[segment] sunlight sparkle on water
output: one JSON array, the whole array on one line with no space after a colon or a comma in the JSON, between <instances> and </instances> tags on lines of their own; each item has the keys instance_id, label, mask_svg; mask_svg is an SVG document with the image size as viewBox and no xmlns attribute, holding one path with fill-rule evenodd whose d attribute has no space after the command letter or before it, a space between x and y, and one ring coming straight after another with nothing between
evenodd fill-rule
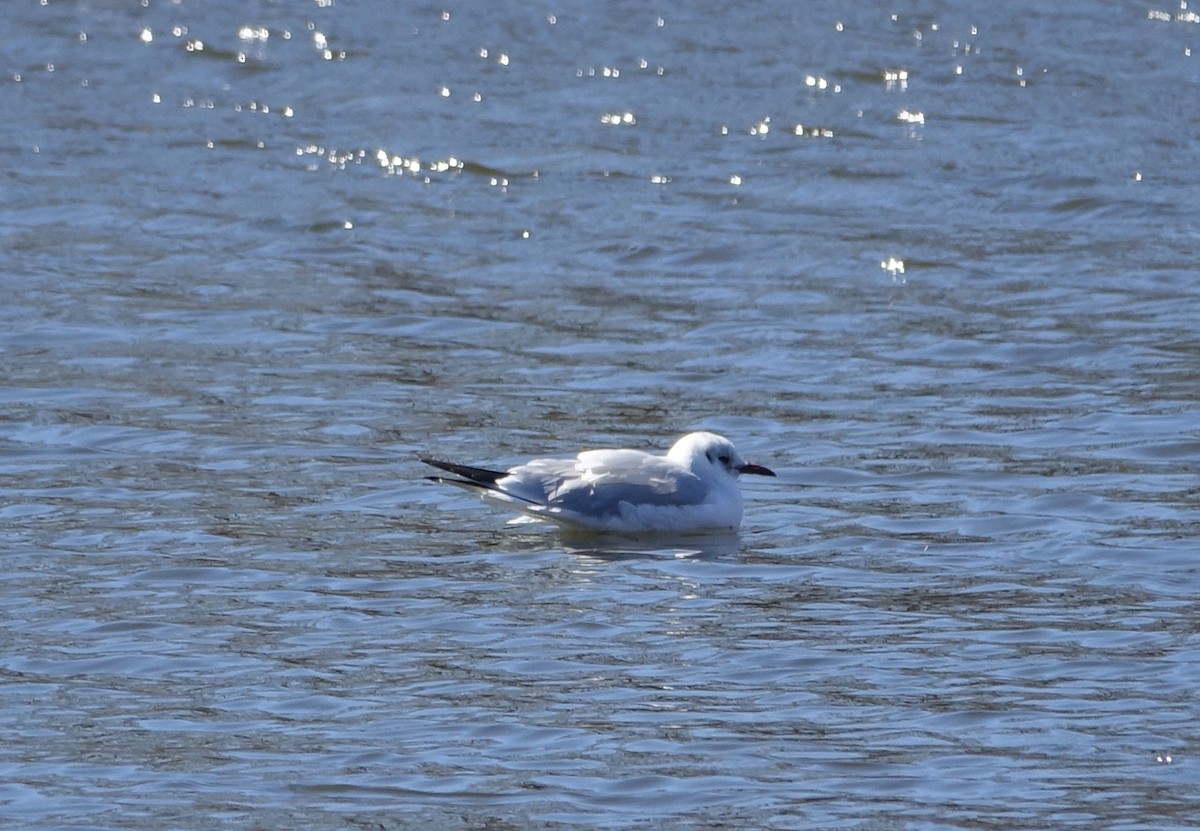
<instances>
[{"instance_id":1,"label":"sunlight sparkle on water","mask_svg":"<svg viewBox=\"0 0 1200 831\"><path fill-rule=\"evenodd\" d=\"M604 66L599 68L589 66L586 70L581 68L576 70L576 77L582 78L583 77L598 77L612 79L620 78L621 71L618 67L608 66Z\"/></svg>"},{"instance_id":2,"label":"sunlight sparkle on water","mask_svg":"<svg viewBox=\"0 0 1200 831\"><path fill-rule=\"evenodd\" d=\"M420 172L422 165L418 158L406 158L399 155L391 155L384 149L380 148L375 152L375 157L379 165L390 175L401 175L405 172L415 175ZM311 145L304 151L320 155ZM297 153L302 154L299 147Z\"/></svg>"},{"instance_id":3,"label":"sunlight sparkle on water","mask_svg":"<svg viewBox=\"0 0 1200 831\"><path fill-rule=\"evenodd\" d=\"M312 38L314 47L321 53L323 59L328 61L337 60L344 60L346 56L345 51L333 51L329 46L329 42L327 36L314 28Z\"/></svg>"},{"instance_id":4,"label":"sunlight sparkle on water","mask_svg":"<svg viewBox=\"0 0 1200 831\"><path fill-rule=\"evenodd\" d=\"M1180 0L1178 11L1172 15L1171 12L1164 10L1151 10L1147 12L1148 19L1165 22L1174 22L1194 24L1200 23L1200 14L1189 9L1187 0Z\"/></svg>"}]
</instances>

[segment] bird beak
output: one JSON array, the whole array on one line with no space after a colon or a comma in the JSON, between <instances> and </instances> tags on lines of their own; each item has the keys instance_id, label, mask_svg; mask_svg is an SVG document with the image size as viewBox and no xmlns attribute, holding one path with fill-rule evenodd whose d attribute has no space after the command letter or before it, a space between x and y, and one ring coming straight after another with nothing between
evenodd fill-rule
<instances>
[{"instance_id":1,"label":"bird beak","mask_svg":"<svg viewBox=\"0 0 1200 831\"><path fill-rule=\"evenodd\" d=\"M773 477L777 475L771 470L763 466L755 464L747 463L737 468L738 472L742 474L753 474Z\"/></svg>"}]
</instances>

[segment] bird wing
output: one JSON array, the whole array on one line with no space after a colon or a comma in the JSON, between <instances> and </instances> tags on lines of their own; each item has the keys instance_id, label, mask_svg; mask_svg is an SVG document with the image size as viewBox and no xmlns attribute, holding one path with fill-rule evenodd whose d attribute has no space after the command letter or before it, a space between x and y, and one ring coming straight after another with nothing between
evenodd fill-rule
<instances>
[{"instance_id":1,"label":"bird wing","mask_svg":"<svg viewBox=\"0 0 1200 831\"><path fill-rule=\"evenodd\" d=\"M540 500L550 511L577 516L591 523L620 514L622 505L656 505L681 507L698 504L704 500L707 490L700 478L681 465L665 458L633 450L600 450L581 453L576 459L537 459L513 469L508 477L496 484L514 496L532 501Z\"/></svg>"}]
</instances>

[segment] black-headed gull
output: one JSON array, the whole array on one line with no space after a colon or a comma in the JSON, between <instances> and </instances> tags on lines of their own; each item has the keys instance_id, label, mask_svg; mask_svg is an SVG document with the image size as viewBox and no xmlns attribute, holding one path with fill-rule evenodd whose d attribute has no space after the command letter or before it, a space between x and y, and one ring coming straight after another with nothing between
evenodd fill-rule
<instances>
[{"instance_id":1,"label":"black-headed gull","mask_svg":"<svg viewBox=\"0 0 1200 831\"><path fill-rule=\"evenodd\" d=\"M504 472L426 458L421 461L455 476L429 476L434 481L456 485L479 494L484 501L571 529L630 533L724 531L736 530L742 520L743 504L736 480L739 474L776 475L766 467L745 462L728 439L710 432L694 432L680 438L663 457L631 449L586 450L574 458L538 458Z\"/></svg>"}]
</instances>

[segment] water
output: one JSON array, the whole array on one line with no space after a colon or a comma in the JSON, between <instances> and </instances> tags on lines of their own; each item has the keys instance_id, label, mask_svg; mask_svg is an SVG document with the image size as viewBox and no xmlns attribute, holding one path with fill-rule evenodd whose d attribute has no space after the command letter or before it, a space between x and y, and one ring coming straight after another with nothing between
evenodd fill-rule
<instances>
[{"instance_id":1,"label":"water","mask_svg":"<svg viewBox=\"0 0 1200 831\"><path fill-rule=\"evenodd\" d=\"M829 828L1184 828L1200 809L1197 754L1200 300L1195 277L1199 28L1184 5L1059 3L757 4L751 11L614 5L161 2L136 5L50 2L8 8L0 70L1 450L0 813L9 827ZM780 479L746 484L747 515L740 537L647 543L565 539L551 530L519 526L423 479L418 453L490 464L608 444L654 449L692 428L721 430Z\"/></svg>"}]
</instances>

